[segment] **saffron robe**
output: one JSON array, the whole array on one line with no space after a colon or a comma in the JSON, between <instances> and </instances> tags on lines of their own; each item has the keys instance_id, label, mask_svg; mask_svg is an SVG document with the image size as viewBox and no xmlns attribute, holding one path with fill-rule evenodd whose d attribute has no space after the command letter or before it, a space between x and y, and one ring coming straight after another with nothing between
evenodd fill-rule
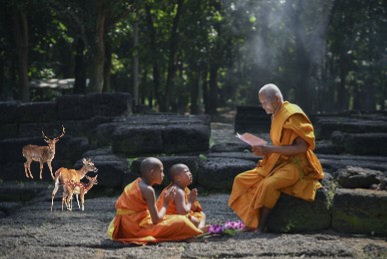
<instances>
[{"instance_id":1,"label":"saffron robe","mask_svg":"<svg viewBox=\"0 0 387 259\"><path fill-rule=\"evenodd\" d=\"M191 208L190 212L185 215L187 217L193 216L197 218L200 221L203 217L201 204L197 201L195 201L195 208L193 211ZM170 183L168 186L163 189L158 198L157 203L157 207L160 211L164 203L164 195L167 190L171 187L172 187L173 183ZM167 209L166 214L170 215L171 214L178 214L176 208L176 206L174 202L172 202L168 205ZM185 194L185 202L188 203L188 198L191 191L187 186L184 190Z\"/></svg>"},{"instance_id":2,"label":"saffron robe","mask_svg":"<svg viewBox=\"0 0 387 259\"><path fill-rule=\"evenodd\" d=\"M257 228L259 224L259 211L262 206L272 209L275 205L281 192L309 201L314 200L317 189L322 187L318 180L323 179L324 175L321 164L313 152L315 145L315 141L314 130L312 124L301 108L294 104L288 102L284 102L277 113L272 118L270 136L273 145L279 146L286 145L291 145L297 137L300 137L308 143L308 150L304 153L292 156L288 156L275 153L271 153L258 162L256 168L247 171L240 174L235 177L228 204L241 219L247 227L253 228Z\"/></svg>"},{"instance_id":3,"label":"saffron robe","mask_svg":"<svg viewBox=\"0 0 387 259\"><path fill-rule=\"evenodd\" d=\"M203 233L203 232L194 225L187 217L180 215L166 215L163 220L153 225L146 201L143 199L139 184L142 179L137 177L137 179L125 187L124 191L117 200L115 204L116 211L116 215L111 222L108 228L108 235L112 240L119 241L124 243L143 244L170 241L177 241L187 239Z\"/></svg>"}]
</instances>

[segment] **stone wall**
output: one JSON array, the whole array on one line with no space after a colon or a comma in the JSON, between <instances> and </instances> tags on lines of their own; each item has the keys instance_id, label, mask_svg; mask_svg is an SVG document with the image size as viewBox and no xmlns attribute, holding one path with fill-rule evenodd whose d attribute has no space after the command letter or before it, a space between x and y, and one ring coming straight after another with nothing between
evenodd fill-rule
<instances>
[{"instance_id":1,"label":"stone wall","mask_svg":"<svg viewBox=\"0 0 387 259\"><path fill-rule=\"evenodd\" d=\"M65 129L65 134L56 144L56 154L52 163L53 173L61 167L81 169L83 157L90 157L99 170L99 187L106 187L121 188L129 181L139 176L138 167L132 167L132 162L136 161L137 157L154 156L167 157L172 155L174 163L180 162L179 158L188 156L188 160L197 159L200 153L206 152L209 148L210 124L208 116L186 116L175 114L150 113L146 114L133 114L131 96L126 93L103 93L105 94L69 95L62 96L51 102L24 103L18 102L0 102L0 179L4 181L32 181L25 176L23 163L26 161L21 152L24 146L30 144L42 146L46 145L42 137L42 129L49 138L60 136L62 129L62 124ZM35 179L39 179L39 162L32 162L31 170ZM43 172L43 181L52 182L48 166L44 163Z\"/></svg>"},{"instance_id":2,"label":"stone wall","mask_svg":"<svg viewBox=\"0 0 387 259\"><path fill-rule=\"evenodd\" d=\"M54 171L60 167L74 168L78 169L82 166L81 157L90 157L98 169L98 188L108 188L119 190L139 176L139 166L143 158L150 155L158 157L163 162L166 175L162 187L167 185L170 180L167 173L170 166L176 163L184 163L188 165L193 175L193 183L191 187L198 187L201 194L208 192L222 192L229 193L236 175L254 167L260 158L252 154L249 146L234 137L217 144L210 146L210 122L208 116L185 116L174 114L131 114L131 97L126 94L88 95L62 96L55 102L23 104L19 103L0 103L0 123L1 139L0 146L0 177L4 184L8 181L32 181L24 176L24 159L21 154L22 147L27 144L45 145L40 135L43 128L47 136L54 137L60 134L62 124L66 129L66 134L56 145L56 154L53 164ZM385 228L387 224L386 203L387 192L383 190L375 190L370 187L383 183L387 173L387 161L384 156L359 155L355 153L342 153L349 149L339 142L331 141L340 133L327 129L327 121L336 122L337 126L328 126L332 129L344 129L345 119L330 120L325 116L311 116L315 126L318 137L316 152L323 166L326 177L322 183L324 187L317 191L316 201L312 203L282 194L267 225L272 232L295 232L318 231L331 228L340 232L382 235L387 235ZM250 131L259 133L264 139L269 140L268 133L269 122L267 114L260 114L257 121L259 125L258 130L250 130L255 121L254 116L257 106L250 110L246 107L237 111L250 114L237 114L234 130L241 132ZM43 180L52 183L48 167L44 165ZM31 168L36 180L39 170L38 163L34 162ZM351 132L344 132L340 134L362 134L359 127L355 133L352 125ZM372 127L372 123L367 123L367 133ZM241 126L244 117L248 122Z\"/></svg>"}]
</instances>

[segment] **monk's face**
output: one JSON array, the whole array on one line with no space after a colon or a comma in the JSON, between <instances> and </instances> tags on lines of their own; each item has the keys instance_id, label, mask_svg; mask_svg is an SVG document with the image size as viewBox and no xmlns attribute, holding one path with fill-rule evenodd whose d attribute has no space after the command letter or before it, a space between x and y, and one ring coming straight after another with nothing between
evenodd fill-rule
<instances>
[{"instance_id":1,"label":"monk's face","mask_svg":"<svg viewBox=\"0 0 387 259\"><path fill-rule=\"evenodd\" d=\"M266 94L262 93L261 92L258 96L258 98L262 108L265 110L267 114L273 114L278 108L280 104L280 101L278 97L277 96L274 100L272 99L267 97Z\"/></svg>"},{"instance_id":2,"label":"monk's face","mask_svg":"<svg viewBox=\"0 0 387 259\"><path fill-rule=\"evenodd\" d=\"M184 167L184 169L180 172L179 177L179 181L180 185L185 187L191 184L192 182L192 175L188 167Z\"/></svg>"},{"instance_id":3,"label":"monk's face","mask_svg":"<svg viewBox=\"0 0 387 259\"><path fill-rule=\"evenodd\" d=\"M154 169L153 170L153 179L154 183L159 184L161 184L164 178L163 166L161 163L158 168Z\"/></svg>"}]
</instances>

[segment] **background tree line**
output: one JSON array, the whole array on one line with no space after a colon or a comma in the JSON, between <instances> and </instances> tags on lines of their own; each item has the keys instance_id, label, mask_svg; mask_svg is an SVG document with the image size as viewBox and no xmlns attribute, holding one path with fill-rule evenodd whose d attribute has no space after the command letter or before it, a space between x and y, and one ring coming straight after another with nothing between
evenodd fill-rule
<instances>
[{"instance_id":1,"label":"background tree line","mask_svg":"<svg viewBox=\"0 0 387 259\"><path fill-rule=\"evenodd\" d=\"M73 93L130 91L136 104L144 104L158 111L165 111L215 114L218 107L257 104L256 89L268 82L275 82L283 91L286 99L297 103L308 112L329 112L345 110L373 111L386 109L387 89L387 6L385 0L248 0L242 1L220 0L80 0L3 0L0 16L0 100L17 99L27 102L55 98L56 92L35 93L28 84L31 79L48 78L75 78Z\"/></svg>"}]
</instances>

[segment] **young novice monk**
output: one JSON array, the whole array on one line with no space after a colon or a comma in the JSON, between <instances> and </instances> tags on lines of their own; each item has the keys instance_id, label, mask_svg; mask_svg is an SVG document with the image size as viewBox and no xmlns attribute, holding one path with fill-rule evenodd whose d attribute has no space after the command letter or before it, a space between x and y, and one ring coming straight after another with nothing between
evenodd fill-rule
<instances>
[{"instance_id":1,"label":"young novice monk","mask_svg":"<svg viewBox=\"0 0 387 259\"><path fill-rule=\"evenodd\" d=\"M187 187L192 183L192 175L188 167L184 164L174 164L170 169L170 176L172 181L170 185L165 188L161 193L158 199L157 204L158 208L162 208L162 207L165 202L166 193L170 192L174 187L176 190L176 194L172 203L169 204L167 208L166 214L170 215L171 214L185 215L188 218L199 228L205 232L207 228L205 225L206 216L202 210L200 203L197 200L198 193L196 188L191 190Z\"/></svg>"},{"instance_id":2,"label":"young novice monk","mask_svg":"<svg viewBox=\"0 0 387 259\"><path fill-rule=\"evenodd\" d=\"M176 188L172 188L167 192L164 193L164 202L160 209L157 208L156 203L155 192L152 185L161 183L164 177L163 170L163 166L160 160L154 157L150 157L143 160L140 167L141 176L127 186L117 200L115 205L116 211L116 215L110 224L108 230L108 234L111 239L125 243L144 244L151 242L157 242L181 240L187 239L203 233L200 229L195 226L187 217L179 215L166 215L166 209L169 203L173 200L176 193Z\"/></svg>"}]
</instances>

